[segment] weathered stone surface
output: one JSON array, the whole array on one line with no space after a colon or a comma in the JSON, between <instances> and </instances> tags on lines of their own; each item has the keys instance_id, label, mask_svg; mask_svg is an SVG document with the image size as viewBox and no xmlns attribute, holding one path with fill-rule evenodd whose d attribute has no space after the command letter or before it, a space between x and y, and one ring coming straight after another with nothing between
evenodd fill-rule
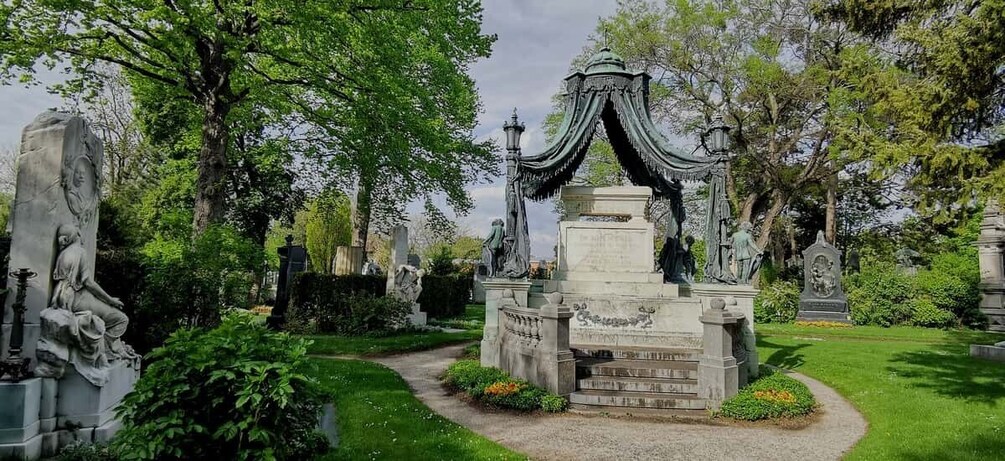
<instances>
[{"instance_id":1,"label":"weathered stone surface","mask_svg":"<svg viewBox=\"0 0 1005 461\"><path fill-rule=\"evenodd\" d=\"M105 425L114 418L114 410L124 396L131 391L139 376L139 368L128 362L118 361L110 370L108 383L100 387L94 385L74 370L68 370L67 374L58 381L58 399L56 407L57 428L95 427Z\"/></svg>"},{"instance_id":2,"label":"weathered stone surface","mask_svg":"<svg viewBox=\"0 0 1005 461\"><path fill-rule=\"evenodd\" d=\"M408 253L409 249L408 242L408 228L402 225L398 225L393 228L391 232L390 247L390 261L387 272L388 281L387 282L387 293L392 293L394 289L396 271L400 266L408 264Z\"/></svg>"},{"instance_id":3,"label":"weathered stone surface","mask_svg":"<svg viewBox=\"0 0 1005 461\"><path fill-rule=\"evenodd\" d=\"M970 350L970 354L971 356L993 361L1001 362L1005 362L1005 340L994 345L971 345Z\"/></svg>"},{"instance_id":4,"label":"weathered stone surface","mask_svg":"<svg viewBox=\"0 0 1005 461\"><path fill-rule=\"evenodd\" d=\"M348 246L340 246L336 249L335 268L335 275L341 275L360 274L363 268L365 251L362 247Z\"/></svg>"},{"instance_id":5,"label":"weathered stone surface","mask_svg":"<svg viewBox=\"0 0 1005 461\"><path fill-rule=\"evenodd\" d=\"M850 323L849 312L846 298L841 285L841 253L824 239L823 232L818 232L816 242L802 252L804 263L804 289L800 296L800 305L797 319L806 321L823 320Z\"/></svg>"},{"instance_id":6,"label":"weathered stone surface","mask_svg":"<svg viewBox=\"0 0 1005 461\"><path fill-rule=\"evenodd\" d=\"M34 358L41 310L48 306L54 282L50 276L54 269L58 250L55 244L57 229L64 224L73 224L79 227L84 250L92 262L95 251L98 216L97 206L100 195L100 182L103 157L102 143L92 132L82 118L63 113L48 111L41 114L23 130L21 149L17 162L16 189L10 220L12 242L9 263L11 269L27 268L39 274L27 287L25 305L25 340L22 356ZM5 337L14 314L11 309L15 296L7 296L4 308ZM10 277L7 283L8 287L16 286L16 279ZM0 347L6 355L7 341L2 341Z\"/></svg>"},{"instance_id":7,"label":"weathered stone surface","mask_svg":"<svg viewBox=\"0 0 1005 461\"><path fill-rule=\"evenodd\" d=\"M979 253L979 265L981 276L979 287L981 294L980 309L989 319L988 330L1005 332L1005 256L1005 216L996 202L992 201L986 205L983 215L980 237L976 243Z\"/></svg>"},{"instance_id":8,"label":"weathered stone surface","mask_svg":"<svg viewBox=\"0 0 1005 461\"><path fill-rule=\"evenodd\" d=\"M0 382L0 444L22 443L36 436L39 432L39 410L42 392L42 378L31 378L18 383Z\"/></svg>"}]
</instances>

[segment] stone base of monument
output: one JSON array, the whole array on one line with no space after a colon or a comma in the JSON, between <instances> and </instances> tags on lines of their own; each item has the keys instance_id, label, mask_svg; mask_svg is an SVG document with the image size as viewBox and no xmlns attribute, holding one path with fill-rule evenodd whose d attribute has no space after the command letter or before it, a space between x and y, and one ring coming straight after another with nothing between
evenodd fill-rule
<instances>
[{"instance_id":1,"label":"stone base of monument","mask_svg":"<svg viewBox=\"0 0 1005 461\"><path fill-rule=\"evenodd\" d=\"M427 324L427 313L421 311L421 306L417 303L412 305L412 313L407 316L407 319L410 324L416 326L423 326Z\"/></svg>"},{"instance_id":2,"label":"stone base of monument","mask_svg":"<svg viewBox=\"0 0 1005 461\"><path fill-rule=\"evenodd\" d=\"M1005 340L994 345L971 345L970 350L970 354L971 356L993 361L1005 363Z\"/></svg>"},{"instance_id":3,"label":"stone base of monument","mask_svg":"<svg viewBox=\"0 0 1005 461\"><path fill-rule=\"evenodd\" d=\"M845 300L825 300L827 299L816 300L801 300L796 320L799 321L825 321L851 324L849 309Z\"/></svg>"},{"instance_id":4,"label":"stone base of monument","mask_svg":"<svg viewBox=\"0 0 1005 461\"><path fill-rule=\"evenodd\" d=\"M67 368L66 373L58 382L58 398L56 406L57 429L78 428L101 428L114 419L114 410L125 395L131 391L139 377L139 369L126 361L119 361L109 369L109 381L102 387L95 386L70 367Z\"/></svg>"},{"instance_id":5,"label":"stone base of monument","mask_svg":"<svg viewBox=\"0 0 1005 461\"><path fill-rule=\"evenodd\" d=\"M42 396L42 378L32 378L16 383L0 382L0 459L39 459L42 455L42 437L40 433L40 426L39 415Z\"/></svg>"}]
</instances>

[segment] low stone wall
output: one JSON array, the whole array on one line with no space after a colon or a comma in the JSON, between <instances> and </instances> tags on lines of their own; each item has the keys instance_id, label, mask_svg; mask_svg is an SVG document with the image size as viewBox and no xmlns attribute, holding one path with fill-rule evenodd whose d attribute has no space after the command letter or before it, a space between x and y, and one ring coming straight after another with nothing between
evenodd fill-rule
<instances>
[{"instance_id":1,"label":"low stone wall","mask_svg":"<svg viewBox=\"0 0 1005 461\"><path fill-rule=\"evenodd\" d=\"M513 376L530 382L558 395L567 395L575 391L575 359L569 347L569 320L572 316L571 310L561 304L561 294L549 294L550 303L539 309L531 309L518 306L513 297L507 297L505 293L499 311L499 334L495 347L498 347L498 366Z\"/></svg>"}]
</instances>

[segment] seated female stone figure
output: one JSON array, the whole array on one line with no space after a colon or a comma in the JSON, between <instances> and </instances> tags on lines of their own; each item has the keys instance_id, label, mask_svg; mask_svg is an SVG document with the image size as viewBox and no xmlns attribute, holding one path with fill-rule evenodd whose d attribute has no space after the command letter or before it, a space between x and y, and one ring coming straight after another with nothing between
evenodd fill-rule
<instances>
[{"instance_id":1,"label":"seated female stone figure","mask_svg":"<svg viewBox=\"0 0 1005 461\"><path fill-rule=\"evenodd\" d=\"M109 359L123 358L132 355L122 343L121 338L128 326L128 317L120 310L124 304L118 299L107 294L92 278L93 268L88 260L86 250L82 244L79 229L73 224L64 224L58 229L57 240L61 250L57 258L52 278L56 283L50 304L52 308L69 310L74 313L89 312L103 321L107 355Z\"/></svg>"}]
</instances>

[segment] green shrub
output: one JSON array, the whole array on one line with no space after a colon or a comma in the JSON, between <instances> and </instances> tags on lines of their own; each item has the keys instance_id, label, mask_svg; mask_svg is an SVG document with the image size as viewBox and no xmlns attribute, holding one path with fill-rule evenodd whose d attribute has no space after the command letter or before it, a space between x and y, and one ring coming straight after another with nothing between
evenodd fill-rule
<instances>
[{"instance_id":1,"label":"green shrub","mask_svg":"<svg viewBox=\"0 0 1005 461\"><path fill-rule=\"evenodd\" d=\"M797 380L767 367L761 367L759 378L740 390L738 394L724 401L718 413L719 415L736 419L751 421L784 417L792 417L805 415L811 413L816 405L813 395L805 385Z\"/></svg>"},{"instance_id":2,"label":"green shrub","mask_svg":"<svg viewBox=\"0 0 1005 461\"><path fill-rule=\"evenodd\" d=\"M552 394L549 394L541 397L541 409L546 412L556 413L566 411L569 402L564 398L560 396Z\"/></svg>"},{"instance_id":3,"label":"green shrub","mask_svg":"<svg viewBox=\"0 0 1005 461\"><path fill-rule=\"evenodd\" d=\"M471 298L471 292L473 285L473 279L469 277L427 275L422 278L423 290L418 300L423 310L431 318L446 318L462 316Z\"/></svg>"},{"instance_id":4,"label":"green shrub","mask_svg":"<svg viewBox=\"0 0 1005 461\"><path fill-rule=\"evenodd\" d=\"M952 313L940 308L934 303L932 299L926 296L922 296L911 300L910 305L912 310L911 321L912 325L924 327L945 328L953 326L957 323L957 317Z\"/></svg>"},{"instance_id":5,"label":"green shrub","mask_svg":"<svg viewBox=\"0 0 1005 461\"><path fill-rule=\"evenodd\" d=\"M316 430L323 400L317 384L308 374L307 341L281 333L272 332L248 315L234 315L225 318L220 326L214 329L182 329L171 335L164 345L148 354L149 365L132 392L125 397L117 413L124 426L112 443L125 459L158 460L205 459L234 460L283 459L308 459L328 449L325 437Z\"/></svg>"},{"instance_id":6,"label":"green shrub","mask_svg":"<svg viewBox=\"0 0 1005 461\"><path fill-rule=\"evenodd\" d=\"M549 412L556 412L563 411L566 407L566 400L560 396L549 393L545 390L522 380L513 379L505 372L497 368L481 367L479 360L461 360L449 366L443 379L447 385L463 391L476 399L494 406L525 411L540 409Z\"/></svg>"},{"instance_id":7,"label":"green shrub","mask_svg":"<svg viewBox=\"0 0 1005 461\"><path fill-rule=\"evenodd\" d=\"M55 457L55 461L116 461L122 458L117 450L105 444L94 444L83 442L78 442L67 446L60 450L59 454Z\"/></svg>"},{"instance_id":8,"label":"green shrub","mask_svg":"<svg viewBox=\"0 0 1005 461\"><path fill-rule=\"evenodd\" d=\"M480 360L480 344L475 343L464 348L463 353L463 357L466 359L471 359Z\"/></svg>"},{"instance_id":9,"label":"green shrub","mask_svg":"<svg viewBox=\"0 0 1005 461\"><path fill-rule=\"evenodd\" d=\"M428 265L428 274L435 276L448 276L456 273L457 269L453 263L454 256L451 247L447 245L441 245L431 253Z\"/></svg>"},{"instance_id":10,"label":"green shrub","mask_svg":"<svg viewBox=\"0 0 1005 461\"><path fill-rule=\"evenodd\" d=\"M411 306L407 303L390 296L378 297L363 293L351 293L343 297L325 300L324 304L301 303L290 309L287 319L286 329L293 332L308 334L331 333L350 336L377 335L386 334L407 325L407 317L411 312Z\"/></svg>"},{"instance_id":11,"label":"green shrub","mask_svg":"<svg viewBox=\"0 0 1005 461\"><path fill-rule=\"evenodd\" d=\"M916 296L911 278L900 271L891 263L877 263L864 266L862 272L845 278L844 283L853 322L859 325L876 325L888 327L893 325L907 323L911 316L911 308L908 301Z\"/></svg>"},{"instance_id":12,"label":"green shrub","mask_svg":"<svg viewBox=\"0 0 1005 461\"><path fill-rule=\"evenodd\" d=\"M762 323L768 323L775 322L786 323L794 321L798 313L800 291L797 283L786 281L778 281L763 288L754 300L754 312L755 322Z\"/></svg>"},{"instance_id":13,"label":"green shrub","mask_svg":"<svg viewBox=\"0 0 1005 461\"><path fill-rule=\"evenodd\" d=\"M229 227L215 226L208 229L193 242L187 237L176 240L155 240L146 244L142 251L145 274L134 314L130 319L132 337L142 337L151 348L161 345L172 332L183 327L212 327L219 324L222 311L231 308L249 308L251 290L256 278L255 273L263 267L265 257L262 248Z\"/></svg>"}]
</instances>

